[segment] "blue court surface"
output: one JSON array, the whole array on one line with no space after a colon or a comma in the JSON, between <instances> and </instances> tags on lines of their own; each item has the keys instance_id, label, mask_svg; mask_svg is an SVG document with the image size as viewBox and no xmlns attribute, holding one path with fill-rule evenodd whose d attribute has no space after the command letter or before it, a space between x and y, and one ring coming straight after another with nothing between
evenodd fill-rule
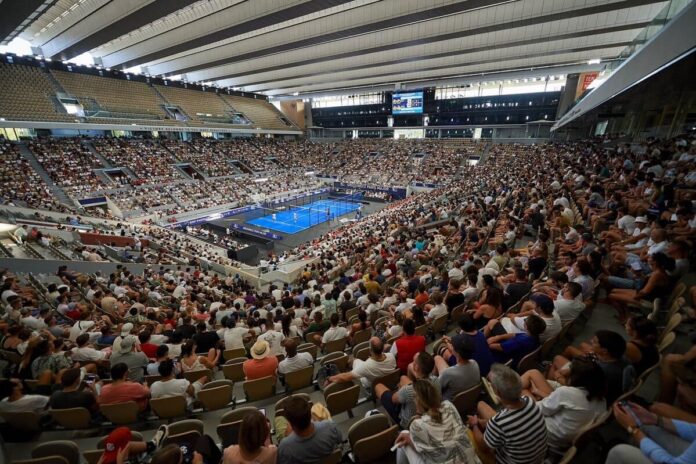
<instances>
[{"instance_id":1,"label":"blue court surface","mask_svg":"<svg viewBox=\"0 0 696 464\"><path fill-rule=\"evenodd\" d=\"M350 201L321 200L304 205L291 207L287 209L277 211L274 219L272 214L247 221L248 224L288 234L294 234L309 228L317 224L328 221L326 211L328 207L330 211L331 219L350 213L358 209L361 204Z\"/></svg>"}]
</instances>

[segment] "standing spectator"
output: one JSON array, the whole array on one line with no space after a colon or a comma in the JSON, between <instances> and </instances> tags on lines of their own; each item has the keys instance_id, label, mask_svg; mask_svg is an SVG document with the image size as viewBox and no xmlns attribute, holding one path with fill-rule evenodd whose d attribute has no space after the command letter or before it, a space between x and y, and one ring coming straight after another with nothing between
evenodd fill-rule
<instances>
[{"instance_id":1,"label":"standing spectator","mask_svg":"<svg viewBox=\"0 0 696 464\"><path fill-rule=\"evenodd\" d=\"M480 401L477 408L478 416L470 416L469 424L472 428L478 450L491 461L495 455L495 462L510 464L539 464L543 462L547 451L547 433L546 424L540 410L532 399L522 395L522 385L520 376L509 367L499 364L494 364L488 377L494 392L500 399L502 408L497 412L486 403Z\"/></svg>"},{"instance_id":2,"label":"standing spectator","mask_svg":"<svg viewBox=\"0 0 696 464\"><path fill-rule=\"evenodd\" d=\"M311 408L306 399L294 396L284 402L284 414L292 429L292 433L282 440L278 448L278 464L304 464L320 462L321 459L330 455L341 445L342 441L341 433L332 421L312 422Z\"/></svg>"}]
</instances>

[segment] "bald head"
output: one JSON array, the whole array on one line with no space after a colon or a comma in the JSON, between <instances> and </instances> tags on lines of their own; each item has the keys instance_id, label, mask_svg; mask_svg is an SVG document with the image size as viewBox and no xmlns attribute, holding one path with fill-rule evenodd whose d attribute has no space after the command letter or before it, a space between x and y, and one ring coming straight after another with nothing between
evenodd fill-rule
<instances>
[{"instance_id":1,"label":"bald head","mask_svg":"<svg viewBox=\"0 0 696 464\"><path fill-rule=\"evenodd\" d=\"M384 348L384 344L380 338L378 337L372 337L370 340L370 345L371 353L375 356L381 356L383 352Z\"/></svg>"}]
</instances>

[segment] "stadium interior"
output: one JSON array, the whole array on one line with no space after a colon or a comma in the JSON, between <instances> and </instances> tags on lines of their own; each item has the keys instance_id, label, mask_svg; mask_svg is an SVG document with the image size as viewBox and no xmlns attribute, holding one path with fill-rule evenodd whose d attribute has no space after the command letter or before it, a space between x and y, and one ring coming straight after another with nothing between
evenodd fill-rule
<instances>
[{"instance_id":1,"label":"stadium interior","mask_svg":"<svg viewBox=\"0 0 696 464\"><path fill-rule=\"evenodd\" d=\"M696 463L696 1L675 0L0 0L0 462L19 464L380 464L605 464Z\"/></svg>"}]
</instances>

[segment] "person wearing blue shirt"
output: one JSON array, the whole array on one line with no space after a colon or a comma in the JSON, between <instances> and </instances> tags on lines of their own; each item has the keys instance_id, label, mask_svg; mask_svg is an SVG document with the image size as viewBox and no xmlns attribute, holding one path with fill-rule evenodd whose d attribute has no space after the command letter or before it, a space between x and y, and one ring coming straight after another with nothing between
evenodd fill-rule
<instances>
[{"instance_id":1,"label":"person wearing blue shirt","mask_svg":"<svg viewBox=\"0 0 696 464\"><path fill-rule=\"evenodd\" d=\"M488 338L488 343L496 362L504 363L511 359L513 362L512 367L515 368L521 359L539 347L539 337L546 328L546 324L539 316L532 314L525 319L525 328L526 332L513 334L509 333Z\"/></svg>"},{"instance_id":2,"label":"person wearing blue shirt","mask_svg":"<svg viewBox=\"0 0 696 464\"><path fill-rule=\"evenodd\" d=\"M613 408L614 416L617 422L624 427L638 446L623 444L618 445L612 448L607 457L606 464L692 464L696 463L696 424L660 416L645 409L630 401L627 405L615 404Z\"/></svg>"}]
</instances>

